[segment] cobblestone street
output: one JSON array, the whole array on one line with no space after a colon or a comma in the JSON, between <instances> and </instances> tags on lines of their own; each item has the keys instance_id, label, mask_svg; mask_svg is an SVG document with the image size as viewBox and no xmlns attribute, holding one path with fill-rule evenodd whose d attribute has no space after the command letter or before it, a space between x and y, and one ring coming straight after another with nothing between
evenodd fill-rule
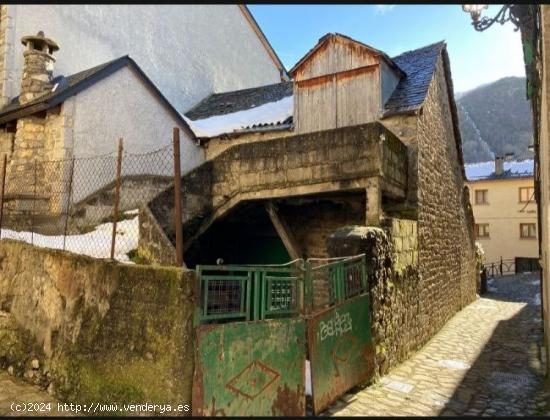
<instances>
[{"instance_id":1,"label":"cobblestone street","mask_svg":"<svg viewBox=\"0 0 550 420\"><path fill-rule=\"evenodd\" d=\"M540 362L539 351L542 334L539 279L533 275L518 275L492 280L487 294L465 308L447 323L445 327L417 353L410 359L394 369L377 384L346 395L327 411L328 415L399 416L452 415L498 416L503 415L550 415L550 407L543 377L543 367Z\"/></svg>"},{"instance_id":2,"label":"cobblestone street","mask_svg":"<svg viewBox=\"0 0 550 420\"><path fill-rule=\"evenodd\" d=\"M539 349L542 333L540 314L540 292L538 279L531 275L520 275L494 280L487 294L458 313L422 350L392 371L377 384L348 394L326 411L327 415L400 416L453 415L497 416L502 415L550 415L549 393L545 392ZM0 416L29 415L61 415L57 410L57 403L48 393L9 375L4 370L0 375ZM50 412L13 412L12 403L45 403L52 402Z\"/></svg>"}]
</instances>

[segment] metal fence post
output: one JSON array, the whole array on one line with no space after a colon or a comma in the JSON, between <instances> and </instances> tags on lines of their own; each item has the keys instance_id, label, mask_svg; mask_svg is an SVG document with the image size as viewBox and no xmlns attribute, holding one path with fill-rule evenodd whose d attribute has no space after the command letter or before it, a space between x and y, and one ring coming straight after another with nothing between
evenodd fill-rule
<instances>
[{"instance_id":1,"label":"metal fence post","mask_svg":"<svg viewBox=\"0 0 550 420\"><path fill-rule=\"evenodd\" d=\"M71 160L71 163L69 179L69 188L67 194L66 210L64 230L63 241L63 250L67 249L66 248L66 240L68 225L69 214L69 210L71 202L72 192L72 188L74 172L74 166L75 160L74 156Z\"/></svg>"},{"instance_id":2,"label":"metal fence post","mask_svg":"<svg viewBox=\"0 0 550 420\"><path fill-rule=\"evenodd\" d=\"M37 162L35 158L34 163L34 177L33 202L33 206L31 220L31 245L34 245L34 232L36 207L37 195Z\"/></svg>"},{"instance_id":3,"label":"metal fence post","mask_svg":"<svg viewBox=\"0 0 550 420\"><path fill-rule=\"evenodd\" d=\"M173 127L173 143L174 165L174 223L176 242L176 264L181 267L183 264L183 241L182 218L181 187L181 168L180 145L179 127Z\"/></svg>"},{"instance_id":4,"label":"metal fence post","mask_svg":"<svg viewBox=\"0 0 550 420\"><path fill-rule=\"evenodd\" d=\"M1 237L1 233L3 218L4 199L5 191L6 172L7 162L7 156L5 153L4 156L2 168L2 178L1 182L0 199L0 239Z\"/></svg>"},{"instance_id":5,"label":"metal fence post","mask_svg":"<svg viewBox=\"0 0 550 420\"><path fill-rule=\"evenodd\" d=\"M119 137L118 150L117 163L116 170L115 193L114 201L113 218L112 238L111 245L111 249L110 258L114 260L116 237L116 230L119 210L120 190L121 167L122 165L123 139Z\"/></svg>"}]
</instances>

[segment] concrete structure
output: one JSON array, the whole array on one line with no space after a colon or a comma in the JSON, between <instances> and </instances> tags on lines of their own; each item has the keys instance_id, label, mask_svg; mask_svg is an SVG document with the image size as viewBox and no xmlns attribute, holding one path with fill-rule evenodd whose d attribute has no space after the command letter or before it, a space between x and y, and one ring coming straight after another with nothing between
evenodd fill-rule
<instances>
[{"instance_id":1,"label":"concrete structure","mask_svg":"<svg viewBox=\"0 0 550 420\"><path fill-rule=\"evenodd\" d=\"M484 253L484 263L497 263L501 260L512 260L516 257L538 258L537 219L536 202L534 196L533 159L522 162L504 162L499 175L494 161L466 165L467 184L470 190L470 200L474 214L476 226L476 240L482 245Z\"/></svg>"},{"instance_id":2,"label":"concrete structure","mask_svg":"<svg viewBox=\"0 0 550 420\"><path fill-rule=\"evenodd\" d=\"M288 262L291 258L330 258L327 239L341 228L361 233L366 226L383 235L387 232L392 236L398 257L382 258L380 272L388 277L380 283L373 279L372 288L395 288L395 292L372 289L372 293L391 300L376 307L383 308L383 314L376 314L378 324L393 331L376 332L381 338L377 358L388 344L387 367L421 346L457 312L475 298L478 267L474 249L474 224L465 177L449 63L444 43L437 43L390 58L378 50L338 34L329 34L322 39L291 73L300 80L238 91L216 94L206 98L186 113L186 119L209 157L206 162L182 178L184 260L187 265L212 264L220 257L227 264L263 264ZM154 199L140 212L140 255L153 262L173 263L175 235L173 224L173 189L169 188ZM385 64L399 81L390 93L381 91L389 86L379 81ZM315 285L314 299L322 300L329 287L320 283ZM346 106L346 116L340 115L342 105ZM349 247L350 256L358 249Z\"/></svg>"}]
</instances>

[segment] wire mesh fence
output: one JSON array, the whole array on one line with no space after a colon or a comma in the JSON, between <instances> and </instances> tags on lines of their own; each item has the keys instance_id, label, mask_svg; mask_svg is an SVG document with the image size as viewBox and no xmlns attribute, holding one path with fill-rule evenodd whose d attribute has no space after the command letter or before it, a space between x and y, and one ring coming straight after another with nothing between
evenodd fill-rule
<instances>
[{"instance_id":1,"label":"wire mesh fence","mask_svg":"<svg viewBox=\"0 0 550 420\"><path fill-rule=\"evenodd\" d=\"M6 162L3 194L0 195L0 237L24 241L37 246L66 250L99 258L112 258L122 261L132 260L138 244L139 234L138 209L174 182L174 148L172 143L153 151L139 154L120 150L107 155L52 161L34 159L24 163Z\"/></svg>"}]
</instances>

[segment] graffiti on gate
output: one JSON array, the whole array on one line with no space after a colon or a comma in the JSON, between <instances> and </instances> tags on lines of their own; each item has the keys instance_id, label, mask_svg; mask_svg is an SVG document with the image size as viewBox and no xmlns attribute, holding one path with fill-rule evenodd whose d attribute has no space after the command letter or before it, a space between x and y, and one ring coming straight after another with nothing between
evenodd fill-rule
<instances>
[{"instance_id":1,"label":"graffiti on gate","mask_svg":"<svg viewBox=\"0 0 550 420\"><path fill-rule=\"evenodd\" d=\"M320 341L324 341L326 338L335 336L338 337L352 330L352 319L349 312L341 314L336 310L333 317L325 322L321 320L319 327Z\"/></svg>"}]
</instances>

